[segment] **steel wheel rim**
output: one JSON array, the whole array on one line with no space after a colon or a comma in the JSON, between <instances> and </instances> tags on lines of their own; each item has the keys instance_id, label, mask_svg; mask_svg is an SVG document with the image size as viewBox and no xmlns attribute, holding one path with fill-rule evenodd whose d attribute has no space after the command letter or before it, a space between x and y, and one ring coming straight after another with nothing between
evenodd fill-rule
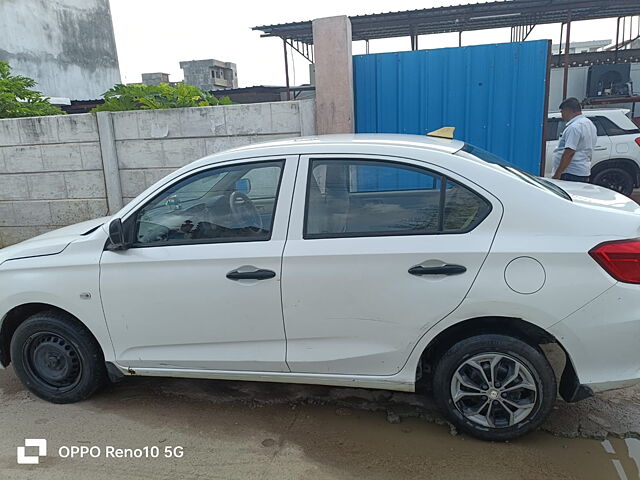
<instances>
[{"instance_id":1,"label":"steel wheel rim","mask_svg":"<svg viewBox=\"0 0 640 480\"><path fill-rule=\"evenodd\" d=\"M73 344L60 335L50 332L39 332L30 336L24 346L23 352L26 368L33 379L42 386L59 391L69 391L77 385L82 375L83 366L80 355Z\"/></svg>"},{"instance_id":2,"label":"steel wheel rim","mask_svg":"<svg viewBox=\"0 0 640 480\"><path fill-rule=\"evenodd\" d=\"M456 369L451 381L451 398L458 411L466 418L474 423L484 427L493 428L506 428L511 427L523 421L532 414L538 398L538 389L531 371L520 361L508 355L500 353L482 353L466 360Z\"/></svg>"}]
</instances>

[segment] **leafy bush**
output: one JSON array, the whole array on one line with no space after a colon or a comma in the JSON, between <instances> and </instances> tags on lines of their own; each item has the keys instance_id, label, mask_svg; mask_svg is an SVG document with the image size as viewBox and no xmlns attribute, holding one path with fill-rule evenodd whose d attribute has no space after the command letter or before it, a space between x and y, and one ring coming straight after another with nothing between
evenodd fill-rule
<instances>
[{"instance_id":1,"label":"leafy bush","mask_svg":"<svg viewBox=\"0 0 640 480\"><path fill-rule=\"evenodd\" d=\"M11 68L7 61L0 61L0 118L14 118L36 116L65 114L62 110L55 106L51 105L49 98L43 96L41 92L32 89L37 83L33 79L19 75L11 75Z\"/></svg>"},{"instance_id":2,"label":"leafy bush","mask_svg":"<svg viewBox=\"0 0 640 480\"><path fill-rule=\"evenodd\" d=\"M105 103L92 110L93 112L104 111L116 111L177 108L190 107L199 107L221 105L227 105L233 103L228 97L217 98L208 92L203 91L194 86L181 83L174 87L164 82L156 86L137 84L124 85L120 84L116 85L104 94Z\"/></svg>"}]
</instances>

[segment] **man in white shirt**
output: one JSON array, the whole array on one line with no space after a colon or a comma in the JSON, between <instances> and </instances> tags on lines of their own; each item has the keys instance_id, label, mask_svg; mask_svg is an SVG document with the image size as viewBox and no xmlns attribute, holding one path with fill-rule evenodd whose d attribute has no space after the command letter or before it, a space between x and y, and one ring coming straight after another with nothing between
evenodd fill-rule
<instances>
[{"instance_id":1,"label":"man in white shirt","mask_svg":"<svg viewBox=\"0 0 640 480\"><path fill-rule=\"evenodd\" d=\"M580 102L575 98L566 98L559 107L561 111L562 119L566 122L566 126L559 140L558 145L553 154L554 173L553 178L564 180L582 182L589 182L592 154L597 141L597 131L594 123L582 114Z\"/></svg>"}]
</instances>

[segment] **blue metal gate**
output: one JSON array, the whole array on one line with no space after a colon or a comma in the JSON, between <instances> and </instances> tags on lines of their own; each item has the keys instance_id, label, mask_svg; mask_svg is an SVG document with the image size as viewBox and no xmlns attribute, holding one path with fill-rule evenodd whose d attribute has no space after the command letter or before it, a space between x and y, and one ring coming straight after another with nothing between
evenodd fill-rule
<instances>
[{"instance_id":1,"label":"blue metal gate","mask_svg":"<svg viewBox=\"0 0 640 480\"><path fill-rule=\"evenodd\" d=\"M356 133L400 133L423 134L444 126L456 126L455 138L471 143L500 156L526 171L538 175L541 169L549 48L549 40L537 41L366 55L354 56L354 76Z\"/></svg>"}]
</instances>

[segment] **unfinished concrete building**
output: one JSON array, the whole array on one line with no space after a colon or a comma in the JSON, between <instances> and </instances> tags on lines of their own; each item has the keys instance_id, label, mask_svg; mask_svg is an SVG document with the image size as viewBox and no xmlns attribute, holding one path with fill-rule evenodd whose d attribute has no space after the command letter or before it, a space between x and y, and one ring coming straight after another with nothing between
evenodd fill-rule
<instances>
[{"instance_id":1,"label":"unfinished concrete building","mask_svg":"<svg viewBox=\"0 0 640 480\"><path fill-rule=\"evenodd\" d=\"M184 83L195 86L205 91L225 89L238 87L236 63L226 62L213 59L202 60L181 61L180 66L184 73Z\"/></svg>"},{"instance_id":2,"label":"unfinished concrete building","mask_svg":"<svg viewBox=\"0 0 640 480\"><path fill-rule=\"evenodd\" d=\"M142 73L141 78L142 76L142 83L146 85L151 85L156 86L162 83L169 83L169 74L160 72L155 72L151 73Z\"/></svg>"}]
</instances>

